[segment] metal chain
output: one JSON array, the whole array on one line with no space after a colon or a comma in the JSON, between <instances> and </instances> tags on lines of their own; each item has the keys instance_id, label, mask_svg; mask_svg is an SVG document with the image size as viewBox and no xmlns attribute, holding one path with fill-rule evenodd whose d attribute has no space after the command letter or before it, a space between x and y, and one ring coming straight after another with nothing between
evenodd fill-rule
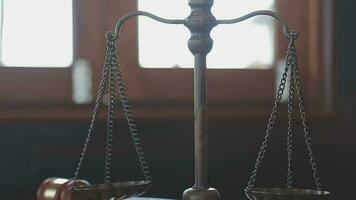
<instances>
[{"instance_id":1,"label":"metal chain","mask_svg":"<svg viewBox=\"0 0 356 200\"><path fill-rule=\"evenodd\" d=\"M290 48L292 53L293 61L292 65L293 64L295 68L296 83L296 87L298 96L299 107L299 111L302 122L304 133L306 146L308 153L309 157L309 161L313 172L313 176L316 186L317 190L321 191L322 190L322 186L318 173L316 161L314 154L312 150L312 145L311 141L312 141L306 112L303 91L302 86L302 82L299 67L297 61L297 54L296 49L294 43L295 39L292 39L292 44Z\"/></svg>"},{"instance_id":2,"label":"metal chain","mask_svg":"<svg viewBox=\"0 0 356 200\"><path fill-rule=\"evenodd\" d=\"M294 97L295 93L294 88L297 90L299 111L303 126L304 134L311 167L313 172L313 176L316 186L317 190L321 191L322 187L318 174L316 161L312 149L310 130L308 123L306 112L304 99L303 94L301 77L300 72L297 61L297 54L295 46L295 41L299 35L294 31L292 31L289 38L289 42L286 59L286 66L279 87L276 99L275 98L273 109L268 123L267 128L266 134L258 155L254 169L247 186L245 189L246 193L250 192L254 185L259 167L261 166L267 146L269 137L274 127L278 109L280 102L285 86L285 82L289 68L291 70L290 77L290 87L288 103L288 125L287 148L288 161L287 184L287 188L292 188L292 171L291 167L293 144L292 146L293 138L293 127Z\"/></svg>"},{"instance_id":3,"label":"metal chain","mask_svg":"<svg viewBox=\"0 0 356 200\"><path fill-rule=\"evenodd\" d=\"M113 63L114 69L115 79L117 82L119 89L120 99L121 97L121 102L128 125L129 129L129 130L133 144L135 148L142 171L146 181L152 182L152 179L150 169L148 163L145 158L141 142L140 143L140 138L136 124L134 120L134 116L132 110L130 101L127 93L126 84L122 74L117 55L118 55L116 47L116 40L112 39L113 43L112 47L110 48L112 52L113 58ZM107 34L109 38L113 38L113 34L110 32Z\"/></svg>"},{"instance_id":4,"label":"metal chain","mask_svg":"<svg viewBox=\"0 0 356 200\"><path fill-rule=\"evenodd\" d=\"M78 179L79 173L85 157L86 155L87 149L90 142L98 112L99 112L101 103L102 101L103 95L105 88L106 83L106 79L108 75L109 69L108 71L109 66L110 56L110 52L109 45L107 45L106 54L103 68L98 88L98 92L94 107L90 125L88 129L87 137L86 137L80 157L77 167L75 171L73 179L76 180ZM106 41L109 42L109 40Z\"/></svg>"},{"instance_id":5,"label":"metal chain","mask_svg":"<svg viewBox=\"0 0 356 200\"><path fill-rule=\"evenodd\" d=\"M295 31L292 31L291 36L289 39L289 43L286 57L285 58L285 70L282 76L279 86L278 90L277 95L274 102L272 112L268 121L267 128L263 143L260 148L252 174L250 177L247 187L245 188L245 192L249 192L254 186L256 179L257 174L259 169L262 164L265 154L271 132L273 131L278 113L278 109L284 92L286 80L288 75L288 70L291 70L289 99L288 106L288 116L289 120L288 125L287 150L288 158L287 187L292 187L292 172L291 168L292 154L292 139L293 127L292 123L294 106L293 107L294 92L294 88L295 70L294 72L295 65L294 65L296 58L294 49L294 41L297 39L298 35Z\"/></svg>"},{"instance_id":6,"label":"metal chain","mask_svg":"<svg viewBox=\"0 0 356 200\"><path fill-rule=\"evenodd\" d=\"M246 192L249 192L254 186L259 168L260 167L265 156L265 154L271 132L273 131L278 113L278 111L283 94L284 93L287 76L288 75L289 65L286 64L284 72L280 81L276 98L275 98L271 114L268 121L267 128L263 143L262 144L260 148L256 162L254 166L254 169L251 176L250 177L247 187L245 189ZM287 60L288 56L288 54L286 58Z\"/></svg>"},{"instance_id":7,"label":"metal chain","mask_svg":"<svg viewBox=\"0 0 356 200\"><path fill-rule=\"evenodd\" d=\"M96 99L92 117L88 132L74 176L74 180L78 179L80 169L81 169L93 131L98 112L99 112L106 84L108 82L109 99L107 128L106 135L105 160L104 179L106 183L110 182L112 153L113 133L115 114L115 93L116 89L115 85L118 84L122 105L128 124L130 133L138 158L144 176L147 181L152 182L152 178L150 174L150 169L144 155L142 146L136 125L133 118L133 114L128 96L124 79L123 79L121 70L118 62L116 46L116 40L112 38L112 33L108 33L106 36L107 40L107 46L105 60L101 78L99 83L98 94Z\"/></svg>"},{"instance_id":8,"label":"metal chain","mask_svg":"<svg viewBox=\"0 0 356 200\"><path fill-rule=\"evenodd\" d=\"M105 158L104 179L105 183L109 183L111 178L111 174L112 152L112 148L114 127L115 113L115 103L116 105L115 99L116 93L115 95L116 90L115 87L116 83L115 74L115 56L112 51L112 46L116 45L113 41L109 40L108 41L108 45L110 49L109 67L108 86L109 100L107 116L107 124L106 137L105 154Z\"/></svg>"},{"instance_id":9,"label":"metal chain","mask_svg":"<svg viewBox=\"0 0 356 200\"><path fill-rule=\"evenodd\" d=\"M294 86L295 80L295 66L291 64L293 63L291 60L290 53L287 53L288 57L287 58L287 62L286 64L290 66L290 85L289 89L288 106L288 117L287 146L287 159L288 163L287 172L287 180L286 184L287 188L292 188L293 182L292 170L292 166L293 138L293 131L294 133L293 127L294 115L293 117L294 111L294 90L295 84Z\"/></svg>"}]
</instances>

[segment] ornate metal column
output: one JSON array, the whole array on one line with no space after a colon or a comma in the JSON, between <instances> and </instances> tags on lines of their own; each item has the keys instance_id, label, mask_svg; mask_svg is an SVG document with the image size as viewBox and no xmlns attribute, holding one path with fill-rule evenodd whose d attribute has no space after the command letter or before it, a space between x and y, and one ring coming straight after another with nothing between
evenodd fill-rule
<instances>
[{"instance_id":1,"label":"ornate metal column","mask_svg":"<svg viewBox=\"0 0 356 200\"><path fill-rule=\"evenodd\" d=\"M195 140L195 185L191 188L186 190L183 194L183 200L196 200L200 199L211 200L216 200L220 199L220 195L218 191L212 188L209 188L208 181L208 143L207 120L207 94L206 63L206 56L211 50L213 45L213 41L210 36L210 33L213 27L217 25L217 21L210 11L213 4L213 0L189 0L189 4L191 8L191 14L185 21L185 26L191 31L191 37L188 42L188 46L194 57L194 106Z\"/></svg>"}]
</instances>

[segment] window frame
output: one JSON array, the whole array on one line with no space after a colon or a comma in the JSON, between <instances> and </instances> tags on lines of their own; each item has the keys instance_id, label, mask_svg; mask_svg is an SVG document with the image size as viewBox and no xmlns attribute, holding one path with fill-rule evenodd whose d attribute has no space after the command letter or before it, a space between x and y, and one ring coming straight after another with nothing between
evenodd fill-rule
<instances>
[{"instance_id":1,"label":"window frame","mask_svg":"<svg viewBox=\"0 0 356 200\"><path fill-rule=\"evenodd\" d=\"M333 73L334 59L329 55L334 55L333 49L323 47L333 47L333 0L299 1L284 1L278 0L276 9L294 29L300 30L300 37L297 43L298 53L308 106L315 115L322 115L333 112ZM193 117L193 69L154 69L140 68L138 61L138 44L137 19L132 19L125 24L118 43L120 63L127 82L129 95L134 105L134 111L138 119L188 119ZM71 102L71 67L65 68L16 68L0 67L0 92L11 93L10 97L0 98L0 103L7 106L0 114L0 119L88 119L91 115L92 105L76 105ZM253 69L208 69L208 112L209 118L218 119L244 118L260 116L265 117L270 110L275 88L275 66L267 70ZM137 1L119 1L111 0L100 2L93 0L80 0L74 1L74 57L74 61L78 58L85 58L91 63L93 72L93 94L96 95L104 55L105 45L104 33L108 30L112 30L119 17L128 12L137 9ZM281 27L277 24L276 32L277 52L276 60L283 58L286 50L286 40L281 33ZM293 11L287 8L293 5ZM302 16L298 13L306 13ZM38 89L33 91L32 87Z\"/></svg>"}]
</instances>

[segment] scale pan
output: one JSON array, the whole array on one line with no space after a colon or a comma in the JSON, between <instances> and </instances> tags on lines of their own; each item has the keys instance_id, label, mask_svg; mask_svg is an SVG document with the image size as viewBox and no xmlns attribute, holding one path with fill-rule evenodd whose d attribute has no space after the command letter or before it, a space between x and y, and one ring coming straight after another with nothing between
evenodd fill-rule
<instances>
[{"instance_id":1,"label":"scale pan","mask_svg":"<svg viewBox=\"0 0 356 200\"><path fill-rule=\"evenodd\" d=\"M133 197L139 196L143 194L148 190L152 183L148 181L129 181L127 182L104 183L102 184L92 185L81 187L75 187L71 188L72 193L73 195L73 199L78 200L109 200L113 198L117 200Z\"/></svg>"},{"instance_id":2,"label":"scale pan","mask_svg":"<svg viewBox=\"0 0 356 200\"><path fill-rule=\"evenodd\" d=\"M250 200L330 200L330 193L326 191L321 191L306 189L298 189L278 188L254 188L246 195L248 196Z\"/></svg>"}]
</instances>

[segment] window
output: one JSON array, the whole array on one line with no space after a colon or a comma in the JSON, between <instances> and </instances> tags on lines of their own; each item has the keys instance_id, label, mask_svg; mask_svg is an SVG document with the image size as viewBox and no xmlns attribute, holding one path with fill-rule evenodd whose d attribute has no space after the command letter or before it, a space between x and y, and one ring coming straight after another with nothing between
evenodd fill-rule
<instances>
[{"instance_id":1,"label":"window","mask_svg":"<svg viewBox=\"0 0 356 200\"><path fill-rule=\"evenodd\" d=\"M2 0L1 3L1 48L0 61L3 66L28 67L67 67L72 64L73 56L73 17L72 0Z\"/></svg>"},{"instance_id":2,"label":"window","mask_svg":"<svg viewBox=\"0 0 356 200\"><path fill-rule=\"evenodd\" d=\"M263 69L270 68L274 62L275 52L275 43L274 24L272 19L264 17L257 17L235 25L222 25L215 27L212 31L211 36L214 41L214 47L207 57L208 68L228 69L245 68L258 68ZM187 47L186 42L190 36L190 32L186 27L163 24L146 18L140 18L138 23L139 39L139 62L141 67L148 68L170 68L175 67L188 68L192 68L193 64L193 60L190 52ZM255 0L251 1L235 0L224 0L220 1L216 1L212 9L213 14L219 19L235 18L239 15L246 14L255 10L274 10L274 0ZM165 0L156 0L150 1L142 0L138 0L138 6L139 10L144 10L166 18L177 19L183 19L189 15L190 9L186 1L176 0L167 1Z\"/></svg>"},{"instance_id":3,"label":"window","mask_svg":"<svg viewBox=\"0 0 356 200\"><path fill-rule=\"evenodd\" d=\"M77 41L74 40L77 29L74 28L76 18L73 12L74 6L73 0L0 0L0 94L0 101L3 113L1 116L6 119L17 118L33 118L32 115L39 115L45 118L47 114L40 110L43 108L56 108L60 105L62 107L72 103L72 99L71 95L72 91L71 76L72 65L76 55L82 51L74 51Z\"/></svg>"},{"instance_id":4,"label":"window","mask_svg":"<svg viewBox=\"0 0 356 200\"><path fill-rule=\"evenodd\" d=\"M68 44L63 44L58 35L51 38L64 53L55 53L56 58L49 59L52 63L40 58L41 63L23 64L25 59L14 60L13 64L3 58L3 51L0 63L0 90L1 118L6 119L30 118L47 119L85 119L90 118L93 100L96 93L105 54L105 32L113 29L119 17L130 11L140 8L168 18L184 18L191 12L186 1L161 1L162 5L172 6L183 13L160 13L163 9L147 5L145 0L72 1L58 0L67 8L62 11L47 13L46 17L56 12L67 16L60 19L68 21L67 25L54 32L66 31ZM261 115L265 117L270 108L275 92L275 83L278 79L276 70L279 63L284 58L287 44L279 24L267 17L260 17L237 25L220 25L213 29L214 48L208 56L208 66L214 69L208 69L208 90L209 118L229 118ZM128 86L128 92L133 104L135 115L141 119L192 118L193 96L193 57L187 49L187 41L190 35L187 29L181 25L182 37L178 43L185 53L166 60L156 60L162 47L156 47L144 41L150 39L153 44L158 44L159 40L140 26L144 21L147 26L159 24L140 16L139 20L131 19L124 25L118 43L120 63ZM241 5L232 0L216 0L212 10L218 19L238 17L252 10L273 8L285 18L290 26L301 33L297 44L299 61L304 82L306 98L308 105L318 111L324 109L325 99L331 99L330 84L332 79L331 68L333 64L332 56L333 10L331 0L300 1L286 0L264 0L242 1ZM9 24L6 24L7 9L15 9L6 2L20 2L20 0L2 0L3 6L2 18L4 31ZM5 42L8 50L11 46L16 34L1 35L1 51ZM169 37L179 30L179 25L166 25L162 31ZM25 31L20 34L22 46L28 47L24 43L37 44ZM83 74L91 78L84 77L79 83L72 80L76 73ZM83 91L84 85L94 92L74 93L73 87ZM248 36L236 35L244 32L246 26L254 29ZM42 46L39 50L24 52L24 57L43 51ZM232 41L231 49L241 48L235 51L227 50L230 45L224 44L226 38ZM22 0L26 2L45 2L40 6L47 5L46 0ZM258 46L253 40L261 40L263 47ZM225 34L223 39L218 38L221 31ZM31 13L25 10L25 19ZM259 32L258 37L254 36L254 31ZM151 0L151 5L160 0ZM38 23L44 19L34 20ZM69 22L70 14L73 22ZM17 21L24 17L16 17ZM31 32L38 29L28 29ZM152 54L146 54L149 49ZM176 39L169 38L169 42ZM165 48L173 48L169 45ZM75 67L77 62L79 68ZM36 5L33 9L38 9Z\"/></svg>"}]
</instances>

